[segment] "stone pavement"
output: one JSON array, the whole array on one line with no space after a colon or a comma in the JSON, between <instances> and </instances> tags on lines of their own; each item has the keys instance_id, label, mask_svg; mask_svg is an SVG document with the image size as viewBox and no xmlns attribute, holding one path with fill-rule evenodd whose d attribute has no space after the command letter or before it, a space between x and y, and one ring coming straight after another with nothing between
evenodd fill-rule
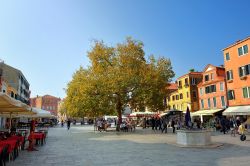
<instances>
[{"instance_id":1,"label":"stone pavement","mask_svg":"<svg viewBox=\"0 0 250 166\"><path fill-rule=\"evenodd\" d=\"M170 133L166 134L162 134L157 131L155 132L149 129L139 129L135 132L130 132L126 133L120 132L93 132L93 126L74 126L68 131L64 128L50 128L47 143L43 146L37 148L39 151L30 152L22 151L18 158L13 162L7 163L7 166L160 166L164 165L175 166L205 166L209 165L216 166L249 166L250 160L250 136L248 136L247 141L243 142L239 141L239 136L235 137L228 135L215 134L212 138L213 141L223 143L225 144L222 147L206 149L190 148L181 148L172 144L175 142L175 135Z\"/></svg>"}]
</instances>

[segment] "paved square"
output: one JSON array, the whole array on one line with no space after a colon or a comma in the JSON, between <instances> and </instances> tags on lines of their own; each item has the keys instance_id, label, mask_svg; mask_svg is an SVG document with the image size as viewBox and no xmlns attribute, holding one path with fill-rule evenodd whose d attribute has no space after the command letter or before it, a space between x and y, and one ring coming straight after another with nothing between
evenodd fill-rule
<instances>
[{"instance_id":1,"label":"paved square","mask_svg":"<svg viewBox=\"0 0 250 166\"><path fill-rule=\"evenodd\" d=\"M250 160L250 136L248 136L248 140L244 142L239 141L239 136L235 137L231 137L230 135L223 135L217 134L211 138L216 142L222 142L225 144L221 147L208 149L186 148L181 148L171 144L175 142L175 135L169 133L167 134L161 134L159 131L155 132L149 129L144 130L139 129L135 132L130 133L103 132L94 132L92 126L73 126L69 131L64 128L50 128L47 142L44 146L38 147L38 151L32 152L22 151L18 158L13 162L7 163L7 166L89 166L161 166L165 165L174 166L206 166L210 165L217 166L249 166Z\"/></svg>"}]
</instances>

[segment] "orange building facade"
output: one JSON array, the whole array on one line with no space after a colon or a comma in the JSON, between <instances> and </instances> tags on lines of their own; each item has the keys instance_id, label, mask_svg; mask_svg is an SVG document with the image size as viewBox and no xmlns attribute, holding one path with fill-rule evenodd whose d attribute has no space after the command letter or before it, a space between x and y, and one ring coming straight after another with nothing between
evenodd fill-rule
<instances>
[{"instance_id":1,"label":"orange building facade","mask_svg":"<svg viewBox=\"0 0 250 166\"><path fill-rule=\"evenodd\" d=\"M227 103L227 89L225 79L225 68L223 67L219 67L208 64L203 71L203 77L202 82L198 85L199 105L200 110L210 110L221 109L225 109L228 104Z\"/></svg>"},{"instance_id":2,"label":"orange building facade","mask_svg":"<svg viewBox=\"0 0 250 166\"><path fill-rule=\"evenodd\" d=\"M227 86L228 100L229 106L241 106L250 105L250 56L249 51L250 41L250 37L247 38L236 42L223 50L225 68L226 70Z\"/></svg>"}]
</instances>

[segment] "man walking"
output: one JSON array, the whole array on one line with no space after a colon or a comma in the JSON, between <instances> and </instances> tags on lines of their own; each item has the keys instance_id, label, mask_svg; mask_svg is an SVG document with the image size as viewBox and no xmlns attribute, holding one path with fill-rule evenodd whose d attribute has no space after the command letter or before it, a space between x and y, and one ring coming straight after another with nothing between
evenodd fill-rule
<instances>
[{"instance_id":1,"label":"man walking","mask_svg":"<svg viewBox=\"0 0 250 166\"><path fill-rule=\"evenodd\" d=\"M71 122L69 118L67 121L67 125L68 131L70 128L70 126Z\"/></svg>"}]
</instances>

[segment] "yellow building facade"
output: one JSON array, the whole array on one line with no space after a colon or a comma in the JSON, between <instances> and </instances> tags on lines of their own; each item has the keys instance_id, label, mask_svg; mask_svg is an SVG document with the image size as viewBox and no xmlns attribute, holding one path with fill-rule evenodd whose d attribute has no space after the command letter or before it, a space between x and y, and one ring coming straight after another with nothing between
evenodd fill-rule
<instances>
[{"instance_id":1,"label":"yellow building facade","mask_svg":"<svg viewBox=\"0 0 250 166\"><path fill-rule=\"evenodd\" d=\"M202 73L200 72L191 72L189 73L184 75L180 77L176 80L176 84L178 85L178 89L177 90L172 92L168 97L168 108L173 109L181 110L181 111L185 112L188 106L191 112L195 112L195 111L199 110L199 106L198 93L197 85L202 81Z\"/></svg>"}]
</instances>

